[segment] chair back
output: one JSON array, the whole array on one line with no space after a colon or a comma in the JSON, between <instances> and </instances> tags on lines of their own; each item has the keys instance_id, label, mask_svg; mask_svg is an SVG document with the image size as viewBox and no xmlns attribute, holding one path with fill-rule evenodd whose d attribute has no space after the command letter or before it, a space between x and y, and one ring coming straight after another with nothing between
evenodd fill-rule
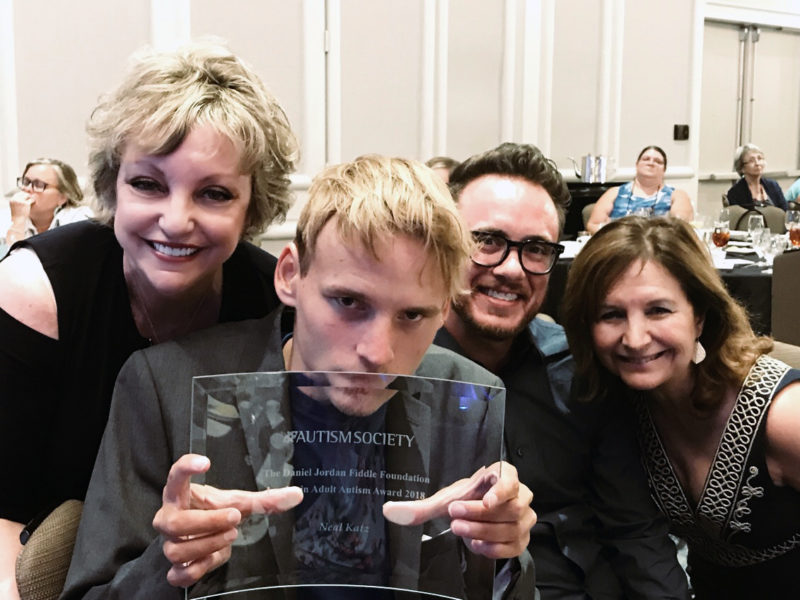
<instances>
[{"instance_id":1,"label":"chair back","mask_svg":"<svg viewBox=\"0 0 800 600\"><path fill-rule=\"evenodd\" d=\"M769 354L770 356L779 360L796 369L800 369L800 346L775 341L773 349Z\"/></svg>"},{"instance_id":2,"label":"chair back","mask_svg":"<svg viewBox=\"0 0 800 600\"><path fill-rule=\"evenodd\" d=\"M588 223L596 203L590 203L583 207L582 212L583 228L586 229Z\"/></svg>"},{"instance_id":3,"label":"chair back","mask_svg":"<svg viewBox=\"0 0 800 600\"><path fill-rule=\"evenodd\" d=\"M773 339L791 344L800 345L800 251L787 251L781 255L775 257L773 265L771 330Z\"/></svg>"},{"instance_id":4,"label":"chair back","mask_svg":"<svg viewBox=\"0 0 800 600\"><path fill-rule=\"evenodd\" d=\"M772 206L746 207L739 205L732 205L728 207L730 218L730 223L731 229L740 230L747 230L748 220L749 215L758 214L763 216L767 228L773 233L785 234L785 211L778 207Z\"/></svg>"},{"instance_id":5,"label":"chair back","mask_svg":"<svg viewBox=\"0 0 800 600\"><path fill-rule=\"evenodd\" d=\"M16 580L21 600L56 600L61 594L66 578L77 534L83 503L77 500L68 500L59 506L43 520L24 545L16 560Z\"/></svg>"}]
</instances>

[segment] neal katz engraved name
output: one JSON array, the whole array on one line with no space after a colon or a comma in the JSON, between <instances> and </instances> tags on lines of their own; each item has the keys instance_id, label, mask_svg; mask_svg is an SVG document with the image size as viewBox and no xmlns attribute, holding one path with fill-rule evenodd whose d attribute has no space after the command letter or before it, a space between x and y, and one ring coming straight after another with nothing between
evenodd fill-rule
<instances>
[{"instance_id":1,"label":"neal katz engraved name","mask_svg":"<svg viewBox=\"0 0 800 600\"><path fill-rule=\"evenodd\" d=\"M369 444L383 446L394 446L411 448L415 436L411 435L395 433L333 430L294 430L287 432L286 437L293 442L314 443Z\"/></svg>"},{"instance_id":2,"label":"neal katz engraved name","mask_svg":"<svg viewBox=\"0 0 800 600\"><path fill-rule=\"evenodd\" d=\"M354 532L363 533L369 533L369 526L364 524L357 525L347 522L321 522L318 528L322 531Z\"/></svg>"}]
</instances>

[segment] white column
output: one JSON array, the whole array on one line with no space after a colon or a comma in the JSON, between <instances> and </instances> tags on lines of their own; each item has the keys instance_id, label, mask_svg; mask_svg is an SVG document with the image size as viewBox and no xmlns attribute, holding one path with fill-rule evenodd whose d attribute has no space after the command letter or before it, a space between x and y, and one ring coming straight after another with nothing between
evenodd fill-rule
<instances>
[{"instance_id":1,"label":"white column","mask_svg":"<svg viewBox=\"0 0 800 600\"><path fill-rule=\"evenodd\" d=\"M18 143L15 54L15 48L13 0L0 0L0 187L0 193L4 194L13 188L19 168L19 150Z\"/></svg>"},{"instance_id":2,"label":"white column","mask_svg":"<svg viewBox=\"0 0 800 600\"><path fill-rule=\"evenodd\" d=\"M511 141L515 139L514 130L516 75L517 39L517 5L516 0L505 0L503 14L504 19L503 36L503 60L500 85L500 129L501 141Z\"/></svg>"},{"instance_id":3,"label":"white column","mask_svg":"<svg viewBox=\"0 0 800 600\"><path fill-rule=\"evenodd\" d=\"M522 104L520 130L521 141L535 144L548 156L551 144L551 131L554 39L553 34L555 23L555 0L526 0L525 5L522 59L522 79L520 96Z\"/></svg>"},{"instance_id":4,"label":"white column","mask_svg":"<svg viewBox=\"0 0 800 600\"><path fill-rule=\"evenodd\" d=\"M190 0L151 0L151 44L157 50L171 50L189 41L191 37L191 17Z\"/></svg>"},{"instance_id":5,"label":"white column","mask_svg":"<svg viewBox=\"0 0 800 600\"><path fill-rule=\"evenodd\" d=\"M327 51L326 55L327 85L327 137L326 162L330 164L341 162L341 146L342 142L341 127L342 84L341 79L341 5L340 0L327 0L326 11Z\"/></svg>"},{"instance_id":6,"label":"white column","mask_svg":"<svg viewBox=\"0 0 800 600\"><path fill-rule=\"evenodd\" d=\"M436 18L437 14L436 0L423 0L422 21L422 39L420 80L420 105L419 142L418 155L422 161L434 155L435 140L436 74L437 40L436 33L437 25Z\"/></svg>"},{"instance_id":7,"label":"white column","mask_svg":"<svg viewBox=\"0 0 800 600\"><path fill-rule=\"evenodd\" d=\"M328 35L326 29L324 6L317 0L303 0L303 11L304 93L303 127L304 137L301 154L307 175L315 174L324 166L326 158L326 52ZM306 175L305 180L311 179Z\"/></svg>"},{"instance_id":8,"label":"white column","mask_svg":"<svg viewBox=\"0 0 800 600\"><path fill-rule=\"evenodd\" d=\"M436 64L435 87L434 124L434 144L433 155L445 155L449 154L447 147L448 88L449 34L449 0L437 0L436 35Z\"/></svg>"}]
</instances>

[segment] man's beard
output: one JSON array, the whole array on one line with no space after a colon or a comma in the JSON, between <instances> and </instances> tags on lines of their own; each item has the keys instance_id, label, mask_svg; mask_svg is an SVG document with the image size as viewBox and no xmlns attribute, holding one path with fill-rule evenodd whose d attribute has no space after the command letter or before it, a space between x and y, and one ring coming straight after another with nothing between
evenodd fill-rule
<instances>
[{"instance_id":1,"label":"man's beard","mask_svg":"<svg viewBox=\"0 0 800 600\"><path fill-rule=\"evenodd\" d=\"M512 326L487 325L477 321L470 310L470 302L471 296L465 296L453 302L452 307L454 311L464 323L466 329L481 337L494 341L505 341L514 338L527 328L528 325L538 312L538 306L532 306L516 325Z\"/></svg>"}]
</instances>

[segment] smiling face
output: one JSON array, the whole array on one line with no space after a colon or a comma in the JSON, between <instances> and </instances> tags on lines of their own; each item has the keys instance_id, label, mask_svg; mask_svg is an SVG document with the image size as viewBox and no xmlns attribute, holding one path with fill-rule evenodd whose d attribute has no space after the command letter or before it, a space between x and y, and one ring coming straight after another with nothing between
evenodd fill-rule
<instances>
[{"instance_id":1,"label":"smiling face","mask_svg":"<svg viewBox=\"0 0 800 600\"><path fill-rule=\"evenodd\" d=\"M664 156L654 148L649 148L641 155L636 164L636 169L637 177L654 177L659 179L663 178L665 171L665 161Z\"/></svg>"},{"instance_id":2,"label":"smiling face","mask_svg":"<svg viewBox=\"0 0 800 600\"><path fill-rule=\"evenodd\" d=\"M357 240L344 242L337 233L335 216L320 231L305 275L301 275L296 245L291 244L283 250L276 269L275 284L278 295L283 303L296 308L294 333L287 368L297 371L346 371L408 375L415 371L443 321L447 309L448 289L436 265L420 241L400 234L378 242L376 249L377 259ZM331 397L332 402L342 412L353 415L371 414L387 399L383 393L350 393ZM355 389L368 388L367 380L349 376L331 377L331 385Z\"/></svg>"},{"instance_id":3,"label":"smiling face","mask_svg":"<svg viewBox=\"0 0 800 600\"><path fill-rule=\"evenodd\" d=\"M126 277L133 276L151 293L168 296L179 295L184 292L203 291L221 274L222 265L232 254L241 237L250 198L251 186L250 177L239 171L239 154L233 143L210 126L204 125L193 128L177 149L166 156L148 155L129 145L122 154L117 181L117 201L114 222L115 235L123 249L123 261Z\"/></svg>"},{"instance_id":4,"label":"smiling face","mask_svg":"<svg viewBox=\"0 0 800 600\"><path fill-rule=\"evenodd\" d=\"M38 180L48 184L42 192L37 192L30 188L26 188L31 205L30 210L30 218L40 231L47 228L52 220L56 209L66 203L67 197L60 191L58 174L52 166L43 164L34 164L28 168L23 177L31 181Z\"/></svg>"},{"instance_id":5,"label":"smiling face","mask_svg":"<svg viewBox=\"0 0 800 600\"><path fill-rule=\"evenodd\" d=\"M659 390L671 398L690 392L693 383L692 362L696 341L702 331L702 319L698 318L677 280L662 265L652 262L642 263L638 261L630 265L623 275L613 284L599 310L596 321L592 327L592 337L597 355L601 363L612 373L619 376L626 385L637 390Z\"/></svg>"},{"instance_id":6,"label":"smiling face","mask_svg":"<svg viewBox=\"0 0 800 600\"><path fill-rule=\"evenodd\" d=\"M525 272L520 265L518 252L514 248L502 263L494 267L482 267L472 263L469 268L467 285L470 293L461 297L453 306L454 310L448 319L448 328L463 347L480 338L510 341L523 330L540 309L546 294L549 275L532 275ZM458 203L462 217L470 231L498 233L513 241L534 240L558 242L558 215L552 199L542 186L518 177L491 174L476 178L462 190Z\"/></svg>"}]
</instances>

